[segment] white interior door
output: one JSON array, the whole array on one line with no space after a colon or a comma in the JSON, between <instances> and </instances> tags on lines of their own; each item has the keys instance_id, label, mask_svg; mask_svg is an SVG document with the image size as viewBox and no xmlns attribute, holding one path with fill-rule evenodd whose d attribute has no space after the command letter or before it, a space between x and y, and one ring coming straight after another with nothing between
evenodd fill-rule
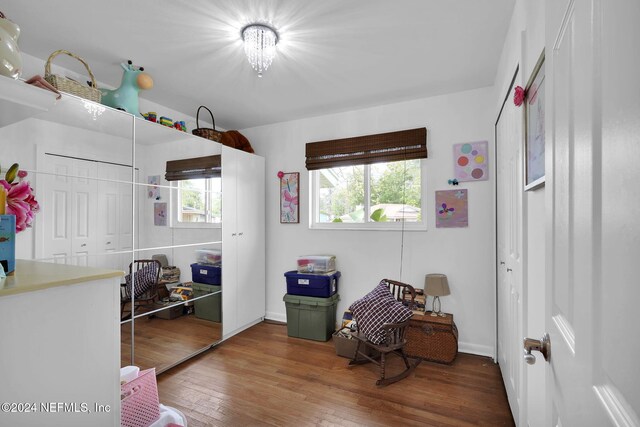
<instances>
[{"instance_id":1,"label":"white interior door","mask_svg":"<svg viewBox=\"0 0 640 427\"><path fill-rule=\"evenodd\" d=\"M637 165L640 149L640 53L637 46L640 35L640 2L621 0L578 0L566 2L546 1L547 47L553 52L547 55L547 87L551 95L547 99L547 230L547 328L551 338L551 354L547 380L549 405L547 425L580 426L640 426L640 372L635 361L640 351L640 337L636 312L640 294L637 278L640 255L640 228L637 223L640 212L640 169Z\"/></svg>"},{"instance_id":2,"label":"white interior door","mask_svg":"<svg viewBox=\"0 0 640 427\"><path fill-rule=\"evenodd\" d=\"M498 359L513 416L516 422L524 420L522 344L523 328L523 297L522 240L522 160L521 149L523 138L523 121L522 108L515 106L511 101L512 97L508 95L496 124L497 179L497 191L498 209L497 213L498 281ZM515 81L519 81L517 72Z\"/></svg>"},{"instance_id":3,"label":"white interior door","mask_svg":"<svg viewBox=\"0 0 640 427\"><path fill-rule=\"evenodd\" d=\"M97 183L96 179L97 173L97 163L93 162L78 160L73 160L73 167L75 178L72 179L71 218L71 240L73 260L73 264L86 266L93 265L89 257L96 252L97 229Z\"/></svg>"},{"instance_id":4,"label":"white interior door","mask_svg":"<svg viewBox=\"0 0 640 427\"><path fill-rule=\"evenodd\" d=\"M71 159L55 156L47 156L48 171L54 175L46 176L41 185L43 195L41 203L43 211L44 225L44 240L47 244L42 246L42 258L51 258L60 263L67 263L71 253L71 232L70 228L72 189L70 176L72 172L73 163Z\"/></svg>"}]
</instances>

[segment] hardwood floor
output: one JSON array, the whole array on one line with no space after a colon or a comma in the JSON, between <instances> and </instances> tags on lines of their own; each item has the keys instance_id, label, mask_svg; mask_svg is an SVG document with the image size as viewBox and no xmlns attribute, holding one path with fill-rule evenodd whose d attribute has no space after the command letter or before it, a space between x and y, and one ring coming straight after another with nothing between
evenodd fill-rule
<instances>
[{"instance_id":1,"label":"hardwood floor","mask_svg":"<svg viewBox=\"0 0 640 427\"><path fill-rule=\"evenodd\" d=\"M131 360L131 323L125 323L121 325L121 366L134 365L144 369L155 367L157 372L211 344L220 340L222 335L220 323L198 318L192 314L188 314L169 320L156 317L135 319L135 354L133 364Z\"/></svg>"},{"instance_id":2,"label":"hardwood floor","mask_svg":"<svg viewBox=\"0 0 640 427\"><path fill-rule=\"evenodd\" d=\"M397 383L380 388L375 385L378 374L377 366L371 364L348 367L348 359L336 356L333 341L319 342L288 337L285 325L263 322L235 336L209 351L158 376L160 403L175 407L187 415L189 426L300 426L304 425L375 426L514 426L498 366L489 358L460 354L452 366L423 361L409 377Z\"/></svg>"}]
</instances>

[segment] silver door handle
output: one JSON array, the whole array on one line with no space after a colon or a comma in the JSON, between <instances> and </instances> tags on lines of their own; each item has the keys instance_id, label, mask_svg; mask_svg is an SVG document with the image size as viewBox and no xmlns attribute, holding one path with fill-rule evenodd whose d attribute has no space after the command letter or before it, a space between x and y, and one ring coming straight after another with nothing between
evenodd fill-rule
<instances>
[{"instance_id":1,"label":"silver door handle","mask_svg":"<svg viewBox=\"0 0 640 427\"><path fill-rule=\"evenodd\" d=\"M242 236L243 234L243 232L238 233L239 236Z\"/></svg>"},{"instance_id":2,"label":"silver door handle","mask_svg":"<svg viewBox=\"0 0 640 427\"><path fill-rule=\"evenodd\" d=\"M513 270L511 268L507 268L506 272L507 271L508 272L512 272Z\"/></svg>"},{"instance_id":3,"label":"silver door handle","mask_svg":"<svg viewBox=\"0 0 640 427\"><path fill-rule=\"evenodd\" d=\"M88 244L85 243L81 244L81 247L86 247L87 245Z\"/></svg>"},{"instance_id":4,"label":"silver door handle","mask_svg":"<svg viewBox=\"0 0 640 427\"><path fill-rule=\"evenodd\" d=\"M505 262L504 261L500 261L500 265L505 265Z\"/></svg>"},{"instance_id":5,"label":"silver door handle","mask_svg":"<svg viewBox=\"0 0 640 427\"><path fill-rule=\"evenodd\" d=\"M232 237L238 235L236 233L232 233L231 235Z\"/></svg>"},{"instance_id":6,"label":"silver door handle","mask_svg":"<svg viewBox=\"0 0 640 427\"><path fill-rule=\"evenodd\" d=\"M527 363L531 365L535 364L537 358L530 352L535 351L539 351L544 357L545 361L549 362L550 358L550 338L548 334L549 333L545 333L540 340L529 338L525 338L523 342L524 348L524 358Z\"/></svg>"}]
</instances>

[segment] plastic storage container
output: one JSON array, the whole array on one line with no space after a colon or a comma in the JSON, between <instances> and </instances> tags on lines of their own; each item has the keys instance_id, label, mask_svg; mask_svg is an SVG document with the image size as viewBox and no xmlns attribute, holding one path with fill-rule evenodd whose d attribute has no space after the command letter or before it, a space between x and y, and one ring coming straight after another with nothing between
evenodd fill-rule
<instances>
[{"instance_id":1,"label":"plastic storage container","mask_svg":"<svg viewBox=\"0 0 640 427\"><path fill-rule=\"evenodd\" d=\"M319 274L335 271L336 267L335 265L336 257L332 255L311 255L307 256L300 256L297 261L297 271L300 273L321 273Z\"/></svg>"},{"instance_id":2,"label":"plastic storage container","mask_svg":"<svg viewBox=\"0 0 640 427\"><path fill-rule=\"evenodd\" d=\"M197 263L202 264L219 265L221 262L222 251L218 249L199 249L195 251Z\"/></svg>"},{"instance_id":3,"label":"plastic storage container","mask_svg":"<svg viewBox=\"0 0 640 427\"><path fill-rule=\"evenodd\" d=\"M215 322L222 322L221 303L221 294L219 293L212 296L200 299L194 300L195 317ZM209 285L194 282L192 284L193 294L194 298L222 290L220 285Z\"/></svg>"},{"instance_id":4,"label":"plastic storage container","mask_svg":"<svg viewBox=\"0 0 640 427\"><path fill-rule=\"evenodd\" d=\"M336 309L340 294L336 294L329 298L318 298L285 294L283 299L286 303L287 323L287 328L288 336L319 341L328 341L331 337L335 329Z\"/></svg>"},{"instance_id":5,"label":"plastic storage container","mask_svg":"<svg viewBox=\"0 0 640 427\"><path fill-rule=\"evenodd\" d=\"M308 296L326 298L336 294L338 286L338 280L341 275L340 271L326 274L301 274L296 271L289 271L284 274L286 278L287 286L287 293L293 295Z\"/></svg>"},{"instance_id":6,"label":"plastic storage container","mask_svg":"<svg viewBox=\"0 0 640 427\"><path fill-rule=\"evenodd\" d=\"M191 264L192 274L192 281L194 282L212 285L221 285L221 267L204 264L195 263Z\"/></svg>"}]
</instances>

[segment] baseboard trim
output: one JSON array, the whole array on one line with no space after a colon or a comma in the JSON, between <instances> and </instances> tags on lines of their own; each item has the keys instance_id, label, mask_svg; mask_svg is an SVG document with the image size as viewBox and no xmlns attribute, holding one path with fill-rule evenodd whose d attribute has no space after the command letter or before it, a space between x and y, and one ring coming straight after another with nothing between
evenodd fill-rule
<instances>
[{"instance_id":1,"label":"baseboard trim","mask_svg":"<svg viewBox=\"0 0 640 427\"><path fill-rule=\"evenodd\" d=\"M459 342L459 352L473 354L493 358L494 353L494 349L490 346L469 343Z\"/></svg>"},{"instance_id":2,"label":"baseboard trim","mask_svg":"<svg viewBox=\"0 0 640 427\"><path fill-rule=\"evenodd\" d=\"M267 312L265 315L265 319L281 322L286 323L287 319L285 314L273 312Z\"/></svg>"},{"instance_id":3,"label":"baseboard trim","mask_svg":"<svg viewBox=\"0 0 640 427\"><path fill-rule=\"evenodd\" d=\"M494 349L490 346L475 344L471 343L459 342L459 352L466 353L488 357L493 358L494 354ZM265 319L280 322L287 323L286 314L275 312L266 312Z\"/></svg>"}]
</instances>

